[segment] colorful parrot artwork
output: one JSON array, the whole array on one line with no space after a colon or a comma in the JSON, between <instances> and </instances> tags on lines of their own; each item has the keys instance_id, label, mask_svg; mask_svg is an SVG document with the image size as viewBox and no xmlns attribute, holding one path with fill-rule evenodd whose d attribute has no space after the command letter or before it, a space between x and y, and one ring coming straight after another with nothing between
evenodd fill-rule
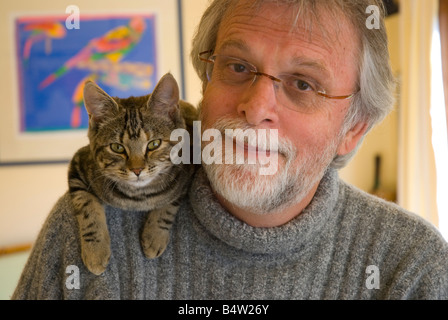
<instances>
[{"instance_id":1,"label":"colorful parrot artwork","mask_svg":"<svg viewBox=\"0 0 448 320\"><path fill-rule=\"evenodd\" d=\"M62 23L56 22L39 22L37 23L30 23L25 26L24 30L31 33L27 39L24 46L23 53L23 58L26 63L29 59L30 55L32 46L37 42L41 41L45 41L45 51L48 56L51 52L51 39L60 39L66 37L66 30Z\"/></svg>"},{"instance_id":2,"label":"colorful parrot artwork","mask_svg":"<svg viewBox=\"0 0 448 320\"><path fill-rule=\"evenodd\" d=\"M83 104L83 87L87 79L93 80L113 96L123 97L148 94L153 89L157 79L157 15L150 13L106 14L86 14L80 17L80 29L67 29L64 24L66 16L23 15L15 19L15 30L18 83L20 98L20 132L26 133L62 131L77 129L84 129L88 127L88 117Z\"/></svg>"},{"instance_id":3,"label":"colorful parrot artwork","mask_svg":"<svg viewBox=\"0 0 448 320\"><path fill-rule=\"evenodd\" d=\"M91 39L78 53L71 57L59 68L44 79L38 86L39 90L44 90L56 81L73 70L80 70L87 71L88 75L82 78L75 87L72 97L73 108L71 114L70 124L72 128L78 128L81 124L81 112L83 108L83 99L82 94L84 83L89 79L102 83L121 90L126 90L130 88L134 88L149 90L152 86L150 78L154 71L153 65L148 63L132 61L122 61L135 47L139 43L146 28L145 20L141 17L137 16L130 19L128 24L119 26L109 31L102 36Z\"/></svg>"},{"instance_id":4,"label":"colorful parrot artwork","mask_svg":"<svg viewBox=\"0 0 448 320\"><path fill-rule=\"evenodd\" d=\"M118 63L124 58L126 54L130 52L140 40L141 36L145 29L145 23L143 19L139 17L136 17L131 19L128 25L124 26L120 26L110 31L102 37L92 39L80 52L70 59L61 67L45 79L40 85L41 89L45 88L57 79L65 74L74 68L83 68L93 62L103 61L105 60L114 63Z\"/></svg>"},{"instance_id":5,"label":"colorful parrot artwork","mask_svg":"<svg viewBox=\"0 0 448 320\"><path fill-rule=\"evenodd\" d=\"M70 124L72 128L76 128L80 127L81 123L81 111L83 107L83 95L84 83L88 80L96 81L95 77L93 76L88 76L84 78L83 78L78 84L75 89L72 97L73 107L71 117Z\"/></svg>"}]
</instances>

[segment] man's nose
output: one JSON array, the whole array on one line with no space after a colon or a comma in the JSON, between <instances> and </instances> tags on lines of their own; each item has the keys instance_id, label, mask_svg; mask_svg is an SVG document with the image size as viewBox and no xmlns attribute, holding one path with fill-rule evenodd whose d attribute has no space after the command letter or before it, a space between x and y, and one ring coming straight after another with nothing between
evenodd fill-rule
<instances>
[{"instance_id":1,"label":"man's nose","mask_svg":"<svg viewBox=\"0 0 448 320\"><path fill-rule=\"evenodd\" d=\"M243 115L248 123L254 126L265 125L271 125L277 121L278 121L278 107L276 96L275 88L272 80L262 75L258 75L250 86L246 88L243 94L237 110L239 115Z\"/></svg>"}]
</instances>

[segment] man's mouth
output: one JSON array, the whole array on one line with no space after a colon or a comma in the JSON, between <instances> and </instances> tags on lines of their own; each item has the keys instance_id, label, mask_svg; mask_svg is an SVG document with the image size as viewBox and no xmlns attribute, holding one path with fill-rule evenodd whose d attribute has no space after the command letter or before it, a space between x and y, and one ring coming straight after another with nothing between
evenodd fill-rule
<instances>
[{"instance_id":1,"label":"man's mouth","mask_svg":"<svg viewBox=\"0 0 448 320\"><path fill-rule=\"evenodd\" d=\"M226 145L228 146L232 145L235 152L244 152L245 157L250 154L258 156L270 157L271 152L278 152L276 146L272 146L275 147L271 149L271 147L267 141L262 139L258 140L256 136L252 137L242 136L244 137L225 135Z\"/></svg>"},{"instance_id":2,"label":"man's mouth","mask_svg":"<svg viewBox=\"0 0 448 320\"><path fill-rule=\"evenodd\" d=\"M248 142L244 141L239 141L236 139L234 139L234 143L236 147L237 151L239 149L241 149L248 153L252 153L261 154L269 156L270 152L270 150L265 148L266 147L255 145L249 144Z\"/></svg>"}]
</instances>

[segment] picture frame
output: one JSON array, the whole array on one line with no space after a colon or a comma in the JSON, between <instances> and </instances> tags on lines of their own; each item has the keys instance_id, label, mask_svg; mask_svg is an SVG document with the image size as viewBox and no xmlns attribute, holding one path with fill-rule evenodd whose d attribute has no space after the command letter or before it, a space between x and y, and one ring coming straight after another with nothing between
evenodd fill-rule
<instances>
[{"instance_id":1,"label":"picture frame","mask_svg":"<svg viewBox=\"0 0 448 320\"><path fill-rule=\"evenodd\" d=\"M2 80L0 95L3 99L0 121L0 166L55 163L66 163L80 147L88 144L87 132L88 118L82 99L82 87L87 79L93 80L111 96L125 97L133 95L143 95L151 93L158 80L169 71L178 81L182 97L184 90L182 51L181 0L153 0L107 1L103 0L91 2L85 0L77 1L77 5L62 5L60 10L42 7L24 10L24 0L18 0L10 5L6 13L9 19L3 19L3 39L7 39L11 50L0 51L0 59L9 70L4 76L11 81Z\"/></svg>"}]
</instances>

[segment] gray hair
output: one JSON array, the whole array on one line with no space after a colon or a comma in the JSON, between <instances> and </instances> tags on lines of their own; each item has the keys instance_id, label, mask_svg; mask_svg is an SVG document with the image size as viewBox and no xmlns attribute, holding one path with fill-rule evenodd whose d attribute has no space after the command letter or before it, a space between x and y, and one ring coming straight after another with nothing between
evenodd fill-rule
<instances>
[{"instance_id":1,"label":"gray hair","mask_svg":"<svg viewBox=\"0 0 448 320\"><path fill-rule=\"evenodd\" d=\"M340 134L342 137L357 124L363 122L367 124L367 132L383 119L392 110L395 100L395 82L390 65L390 61L388 49L388 41L384 22L385 10L382 1L378 0L254 0L254 8L265 2L271 1L292 7L295 14L292 18L291 27L294 28L300 18L307 21L311 33L312 21L319 22L319 9L322 9L336 17L332 21L338 21L337 17L343 14L352 24L357 31L361 46L358 53L358 71L359 76L357 84L360 90L352 99L351 105L346 115ZM206 65L197 57L200 52L215 48L220 24L226 15L231 13L239 0L213 0L203 15L192 42L191 58L195 69L201 79L204 89L207 83L207 78L205 72ZM370 29L365 25L369 14L365 11L370 5L374 5L380 10L379 29ZM343 156L337 155L330 165L335 168L343 168L355 154L362 142L362 138L355 149L351 152Z\"/></svg>"}]
</instances>

